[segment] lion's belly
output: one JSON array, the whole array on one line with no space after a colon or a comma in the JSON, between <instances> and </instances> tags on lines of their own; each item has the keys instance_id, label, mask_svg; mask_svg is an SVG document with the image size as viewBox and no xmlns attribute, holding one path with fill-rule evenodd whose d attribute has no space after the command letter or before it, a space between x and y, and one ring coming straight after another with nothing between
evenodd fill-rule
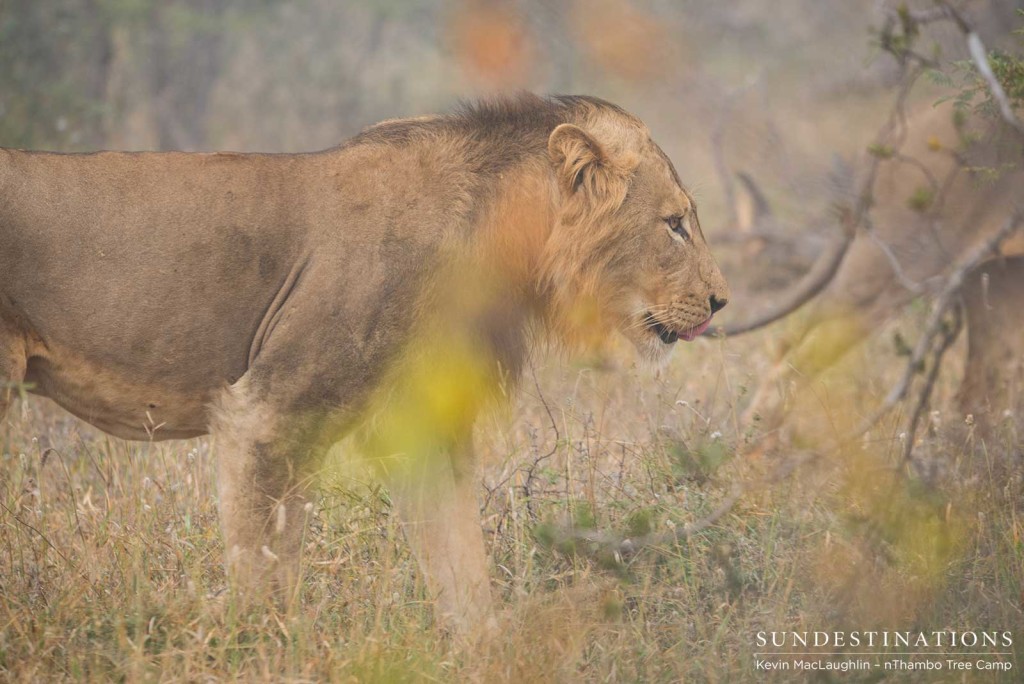
<instances>
[{"instance_id":1,"label":"lion's belly","mask_svg":"<svg viewBox=\"0 0 1024 684\"><path fill-rule=\"evenodd\" d=\"M228 314L222 306L205 305L199 297L191 307L171 300L165 314L137 302L141 297L107 298L96 296L103 304L73 300L64 292L52 292L46 297L25 295L19 299L21 318L30 322L30 348L27 354L26 382L34 384L34 391L49 398L80 418L113 435L131 439L164 439L193 437L207 432L207 406L218 392L245 374L252 337L261 313L256 306L238 306ZM45 291L38 287L32 294Z\"/></svg>"},{"instance_id":2,"label":"lion's belly","mask_svg":"<svg viewBox=\"0 0 1024 684\"><path fill-rule=\"evenodd\" d=\"M98 364L69 349L49 348L46 354L29 357L26 380L32 392L49 398L68 411L109 434L126 439L147 440L180 439L207 433L207 406L212 398L209 389L186 393L161 383L142 380L130 371L119 371L109 366Z\"/></svg>"}]
</instances>

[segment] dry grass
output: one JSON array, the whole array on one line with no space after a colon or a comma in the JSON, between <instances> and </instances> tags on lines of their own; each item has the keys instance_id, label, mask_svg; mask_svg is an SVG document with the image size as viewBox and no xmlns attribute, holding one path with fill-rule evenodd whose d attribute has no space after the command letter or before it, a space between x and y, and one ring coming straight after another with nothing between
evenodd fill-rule
<instances>
[{"instance_id":1,"label":"dry grass","mask_svg":"<svg viewBox=\"0 0 1024 684\"><path fill-rule=\"evenodd\" d=\"M388 495L338 455L307 533L302 607L289 615L265 608L240 612L225 587L211 465L217 447L204 441L139 444L107 439L40 399L16 404L0 435L0 680L114 680L436 681L601 682L763 681L753 667L757 630L932 629L1019 630L1023 626L1024 536L1021 437L1009 422L984 444L955 418L936 419L907 477L901 473L899 439L882 425L863 447L819 462L771 489L746 497L719 524L682 545L649 550L629 559L590 555L585 547L553 549L543 544L545 525L569 521L637 534L693 521L710 511L739 474L759 465L732 456L748 436L738 430L733 410L766 363L758 340L719 344L703 341L683 349L662 375L627 368L605 372L553 363L524 383L524 396L507 415L486 417L477 433L483 460L481 499L493 561L492 585L504 604L500 637L476 648L458 648L436 630L399 525L388 514ZM818 397L806 411L826 411L824 424L866 412L900 364L877 373L883 342L859 356L873 361L876 373L837 373L827 398ZM939 403L951 417L948 378ZM1012 648L1024 655L1022 632Z\"/></svg>"}]
</instances>

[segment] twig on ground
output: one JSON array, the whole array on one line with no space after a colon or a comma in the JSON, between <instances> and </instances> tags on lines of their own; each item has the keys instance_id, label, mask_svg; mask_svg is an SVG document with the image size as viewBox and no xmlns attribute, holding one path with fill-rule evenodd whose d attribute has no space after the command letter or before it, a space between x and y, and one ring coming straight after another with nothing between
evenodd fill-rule
<instances>
[{"instance_id":1,"label":"twig on ground","mask_svg":"<svg viewBox=\"0 0 1024 684\"><path fill-rule=\"evenodd\" d=\"M552 411L540 388L534 367L531 363L530 368L537 395L543 406L549 419L551 428L554 433L554 441L552 447L547 453L535 457L526 470L526 478L522 486L527 513L531 520L536 520L536 514L533 507L532 499L533 495L532 486L540 464L552 457L557 451L559 443L561 439L559 430Z\"/></svg>"}]
</instances>

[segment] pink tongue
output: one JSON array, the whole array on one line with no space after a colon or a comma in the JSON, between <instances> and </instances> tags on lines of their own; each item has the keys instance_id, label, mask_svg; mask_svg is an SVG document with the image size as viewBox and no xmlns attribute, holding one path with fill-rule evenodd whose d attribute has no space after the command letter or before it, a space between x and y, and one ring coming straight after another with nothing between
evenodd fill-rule
<instances>
[{"instance_id":1,"label":"pink tongue","mask_svg":"<svg viewBox=\"0 0 1024 684\"><path fill-rule=\"evenodd\" d=\"M696 327L690 329L680 335L685 341L692 341L706 331L710 324L711 318L708 319L708 320Z\"/></svg>"}]
</instances>

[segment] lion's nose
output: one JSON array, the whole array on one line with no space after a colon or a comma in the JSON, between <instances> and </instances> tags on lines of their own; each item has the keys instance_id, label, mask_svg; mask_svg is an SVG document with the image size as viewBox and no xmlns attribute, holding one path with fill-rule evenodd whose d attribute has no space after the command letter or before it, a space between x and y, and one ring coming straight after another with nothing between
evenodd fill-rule
<instances>
[{"instance_id":1,"label":"lion's nose","mask_svg":"<svg viewBox=\"0 0 1024 684\"><path fill-rule=\"evenodd\" d=\"M711 295L709 301L712 314L716 313L726 306L729 300L725 299L720 299L714 295Z\"/></svg>"}]
</instances>

